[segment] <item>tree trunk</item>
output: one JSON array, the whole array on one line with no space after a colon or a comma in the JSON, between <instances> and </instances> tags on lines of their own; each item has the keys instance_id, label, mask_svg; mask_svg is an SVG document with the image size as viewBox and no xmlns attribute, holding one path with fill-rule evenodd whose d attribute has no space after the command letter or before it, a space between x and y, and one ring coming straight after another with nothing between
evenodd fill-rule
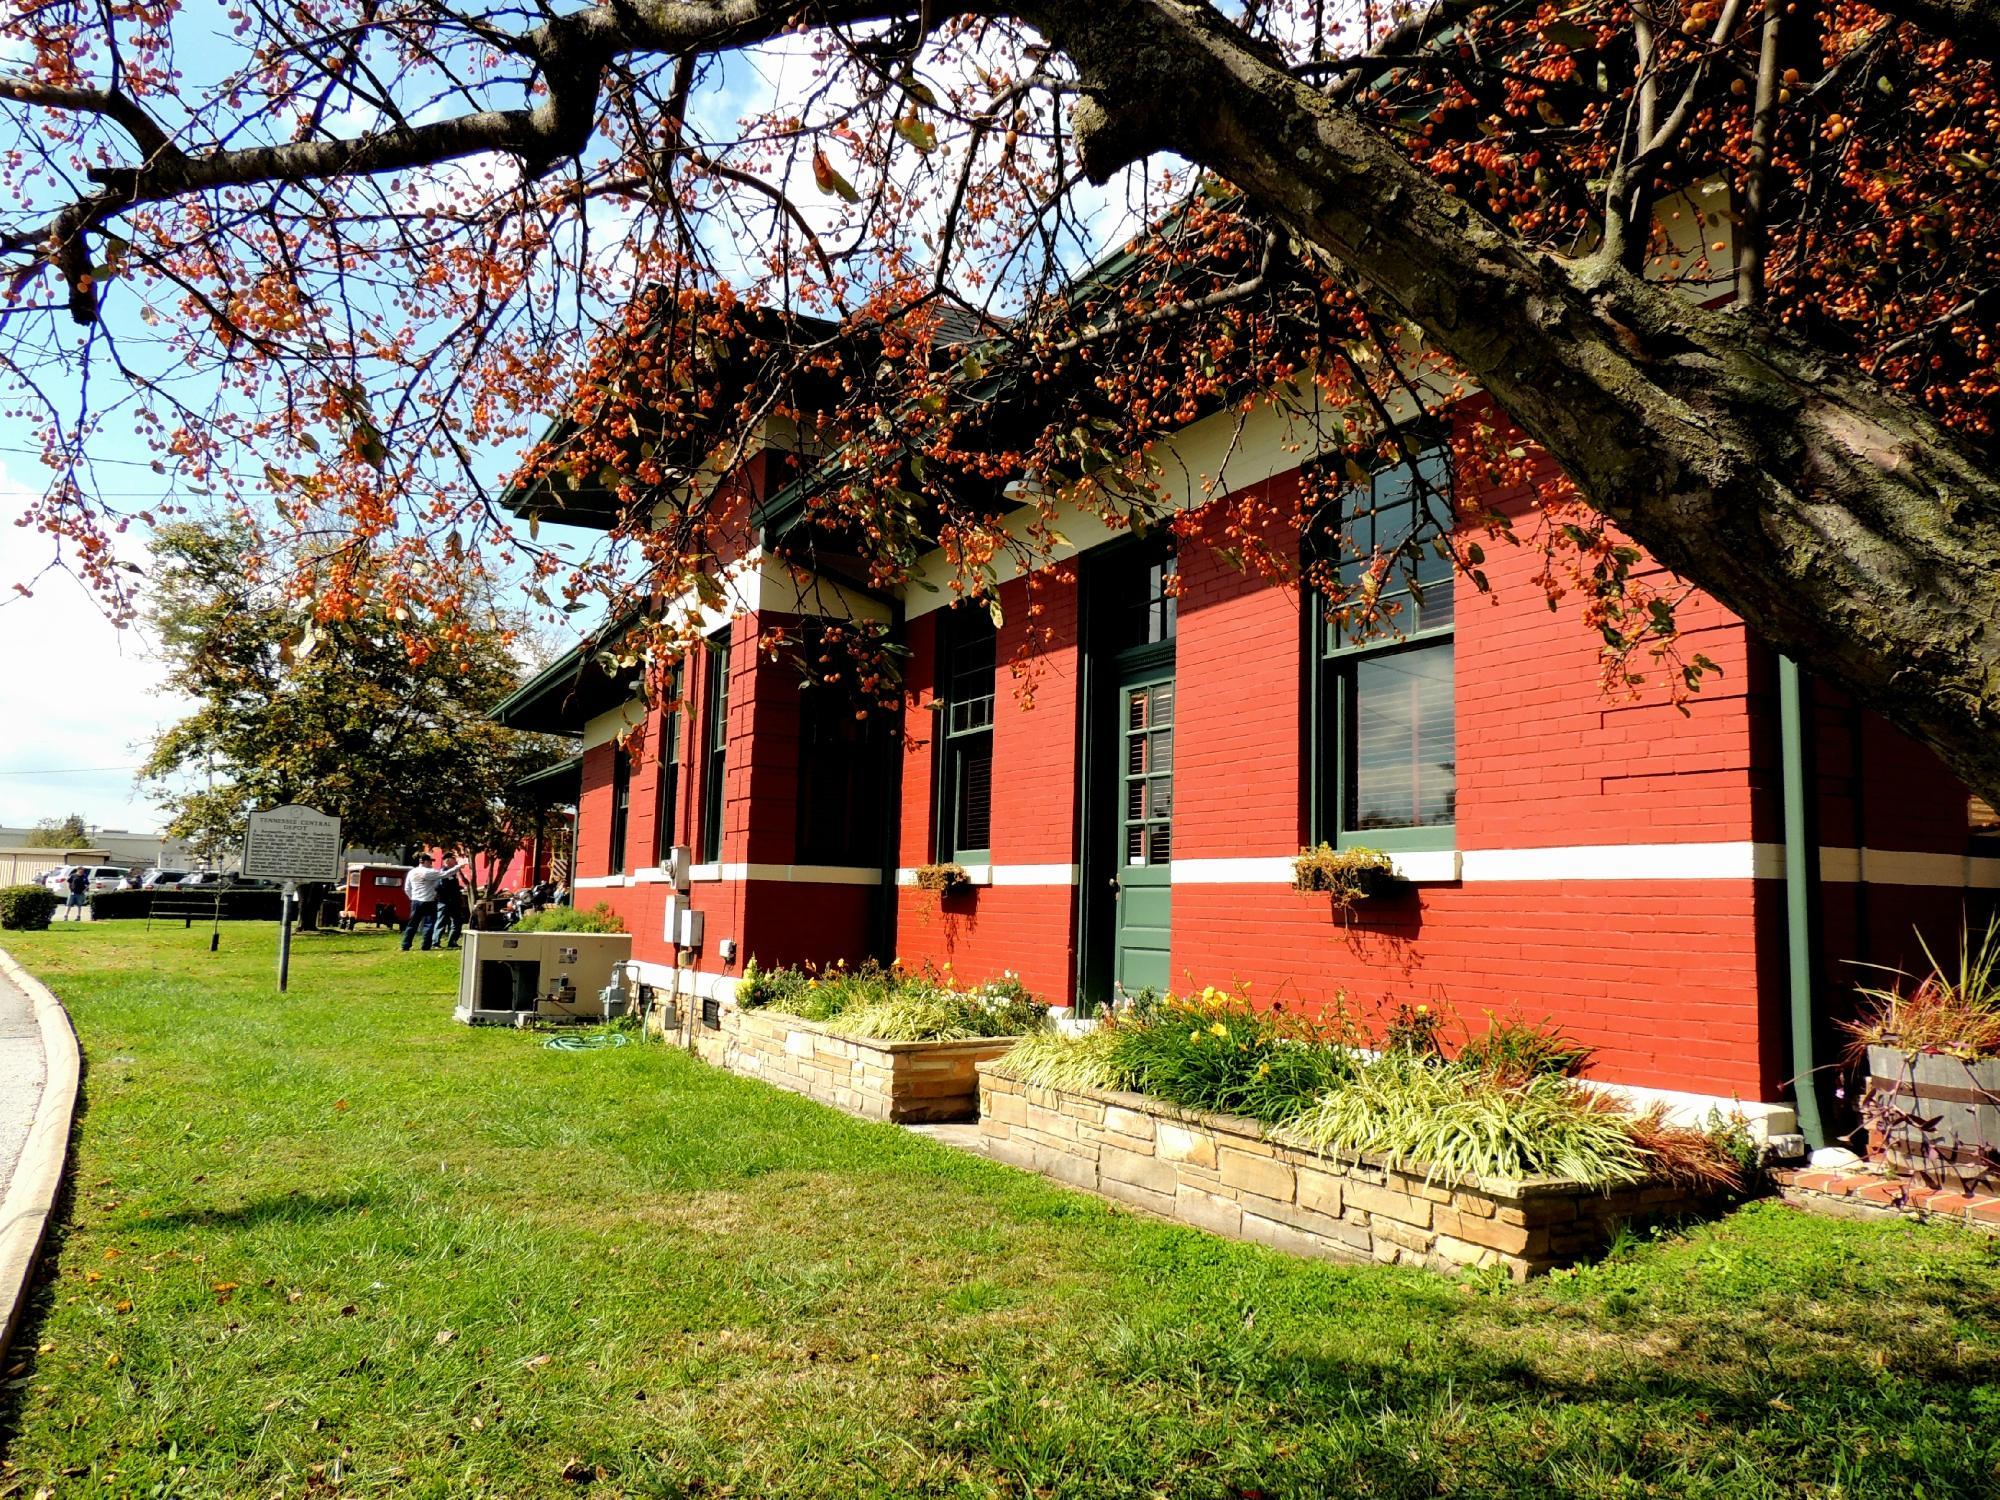
<instances>
[{"instance_id":1,"label":"tree trunk","mask_svg":"<svg viewBox=\"0 0 2000 1500\"><path fill-rule=\"evenodd\" d=\"M1564 467L1586 498L1669 567L1737 612L1766 643L1831 678L1930 746L1977 791L2000 797L2000 485L1922 410L1863 375L1748 316L1702 309L1607 262L1532 254L1408 162L1368 127L1289 74L1208 8L1164 0L1101 0L1089 6L1029 5L1035 24L1078 63L1087 90L1075 120L1085 167L1100 182L1131 160L1165 148L1225 175L1260 208L1361 277L1372 300L1418 325Z\"/></svg>"}]
</instances>

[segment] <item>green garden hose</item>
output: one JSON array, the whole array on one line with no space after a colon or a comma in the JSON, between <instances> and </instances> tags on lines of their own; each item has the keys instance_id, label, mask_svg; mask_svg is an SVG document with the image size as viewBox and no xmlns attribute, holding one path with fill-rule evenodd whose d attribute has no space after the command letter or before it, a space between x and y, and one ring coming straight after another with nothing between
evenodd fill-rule
<instances>
[{"instance_id":1,"label":"green garden hose","mask_svg":"<svg viewBox=\"0 0 2000 1500\"><path fill-rule=\"evenodd\" d=\"M625 1034L618 1032L598 1032L585 1034L563 1033L549 1037L543 1045L549 1049L568 1051L588 1051L627 1046L628 1039Z\"/></svg>"}]
</instances>

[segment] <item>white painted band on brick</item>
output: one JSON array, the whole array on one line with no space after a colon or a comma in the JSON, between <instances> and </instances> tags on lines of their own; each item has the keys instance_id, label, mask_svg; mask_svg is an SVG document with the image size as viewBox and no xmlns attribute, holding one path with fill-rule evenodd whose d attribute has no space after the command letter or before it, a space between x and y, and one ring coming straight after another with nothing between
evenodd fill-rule
<instances>
[{"instance_id":1,"label":"white painted band on brick","mask_svg":"<svg viewBox=\"0 0 2000 1500\"><path fill-rule=\"evenodd\" d=\"M1821 880L1837 883L1861 883L1892 886L2000 889L2000 858L1925 852L1823 847L1820 852ZM1782 849L1778 858L1782 868Z\"/></svg>"},{"instance_id":2,"label":"white painted band on brick","mask_svg":"<svg viewBox=\"0 0 2000 1500\"><path fill-rule=\"evenodd\" d=\"M1074 886L1080 877L1078 867L1073 864L988 864L963 866L973 886L1006 886L1029 887ZM896 872L896 883L903 887L914 887L917 882L917 867L900 867Z\"/></svg>"},{"instance_id":3,"label":"white painted band on brick","mask_svg":"<svg viewBox=\"0 0 2000 1500\"><path fill-rule=\"evenodd\" d=\"M1172 884L1291 884L1294 877L1293 858L1288 856L1239 858L1202 858L1174 859L1169 865ZM1428 850L1391 854L1398 876L1412 883L1451 883L1461 879L1461 856L1457 850Z\"/></svg>"},{"instance_id":4,"label":"white painted band on brick","mask_svg":"<svg viewBox=\"0 0 2000 1500\"><path fill-rule=\"evenodd\" d=\"M1568 846L1529 849L1465 850L1461 854L1464 882L1581 881L1662 881L1775 878L1783 876L1782 847L1745 842Z\"/></svg>"},{"instance_id":5,"label":"white painted band on brick","mask_svg":"<svg viewBox=\"0 0 2000 1500\"><path fill-rule=\"evenodd\" d=\"M1585 1079L1584 1084L1615 1099L1635 1113L1662 1107L1666 1124L1701 1129L1708 1127L1712 1112L1725 1119L1740 1119L1753 1137L1761 1142L1797 1131L1796 1109L1792 1104L1741 1100L1737 1098Z\"/></svg>"},{"instance_id":6,"label":"white painted band on brick","mask_svg":"<svg viewBox=\"0 0 2000 1500\"><path fill-rule=\"evenodd\" d=\"M634 883L632 878L622 875L611 875L594 877L580 877L574 880L573 885L574 889L602 889L623 888Z\"/></svg>"},{"instance_id":7,"label":"white painted band on brick","mask_svg":"<svg viewBox=\"0 0 2000 1500\"><path fill-rule=\"evenodd\" d=\"M680 992L682 998L713 999L726 1003L734 1002L739 981L737 977L684 968L676 971L673 965L638 959L635 964L640 981L653 986L664 994L672 993L678 971Z\"/></svg>"}]
</instances>

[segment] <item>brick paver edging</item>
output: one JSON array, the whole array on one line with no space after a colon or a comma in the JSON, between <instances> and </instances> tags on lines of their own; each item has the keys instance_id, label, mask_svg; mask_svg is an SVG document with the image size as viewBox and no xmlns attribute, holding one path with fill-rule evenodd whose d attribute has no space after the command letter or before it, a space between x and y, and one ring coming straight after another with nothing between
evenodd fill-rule
<instances>
[{"instance_id":1,"label":"brick paver edging","mask_svg":"<svg viewBox=\"0 0 2000 1500\"><path fill-rule=\"evenodd\" d=\"M1185 1111L1147 1096L1094 1090L1055 1089L1025 1084L995 1062L980 1065L980 1135L984 1154L1192 1227L1305 1255L1415 1265L1452 1274L1467 1267L1502 1267L1516 1280L1592 1257L1612 1241L1618 1226L1702 1212L1715 1201L1681 1187L1647 1182L1603 1191L1562 1179L1478 1180L1446 1184L1369 1159L1347 1160L1279 1144L1258 1121Z\"/></svg>"},{"instance_id":2,"label":"brick paver edging","mask_svg":"<svg viewBox=\"0 0 2000 1500\"><path fill-rule=\"evenodd\" d=\"M35 1119L0 1205L0 1355L8 1347L28 1297L33 1269L62 1181L80 1077L80 1054L69 1016L56 996L18 964L4 949L0 949L0 971L29 998L37 1020L44 1056L45 1077Z\"/></svg>"},{"instance_id":3,"label":"brick paver edging","mask_svg":"<svg viewBox=\"0 0 2000 1500\"><path fill-rule=\"evenodd\" d=\"M1846 1169L1800 1169L1773 1173L1783 1198L1795 1206L1840 1217L1908 1217L2000 1234L2000 1196L1968 1195L1952 1190L1928 1187L1917 1181L1893 1177L1863 1163Z\"/></svg>"}]
</instances>

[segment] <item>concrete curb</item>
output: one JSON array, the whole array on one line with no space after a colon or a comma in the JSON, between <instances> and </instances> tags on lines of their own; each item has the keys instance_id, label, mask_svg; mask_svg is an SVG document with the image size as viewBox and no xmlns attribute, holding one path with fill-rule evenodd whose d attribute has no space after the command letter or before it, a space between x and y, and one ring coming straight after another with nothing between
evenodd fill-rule
<instances>
[{"instance_id":1,"label":"concrete curb","mask_svg":"<svg viewBox=\"0 0 2000 1500\"><path fill-rule=\"evenodd\" d=\"M36 1115L0 1209L0 1356L6 1352L28 1297L36 1258L62 1182L80 1078L80 1052L69 1017L57 997L0 948L0 970L30 998L39 1025L44 1055L45 1080Z\"/></svg>"}]
</instances>

